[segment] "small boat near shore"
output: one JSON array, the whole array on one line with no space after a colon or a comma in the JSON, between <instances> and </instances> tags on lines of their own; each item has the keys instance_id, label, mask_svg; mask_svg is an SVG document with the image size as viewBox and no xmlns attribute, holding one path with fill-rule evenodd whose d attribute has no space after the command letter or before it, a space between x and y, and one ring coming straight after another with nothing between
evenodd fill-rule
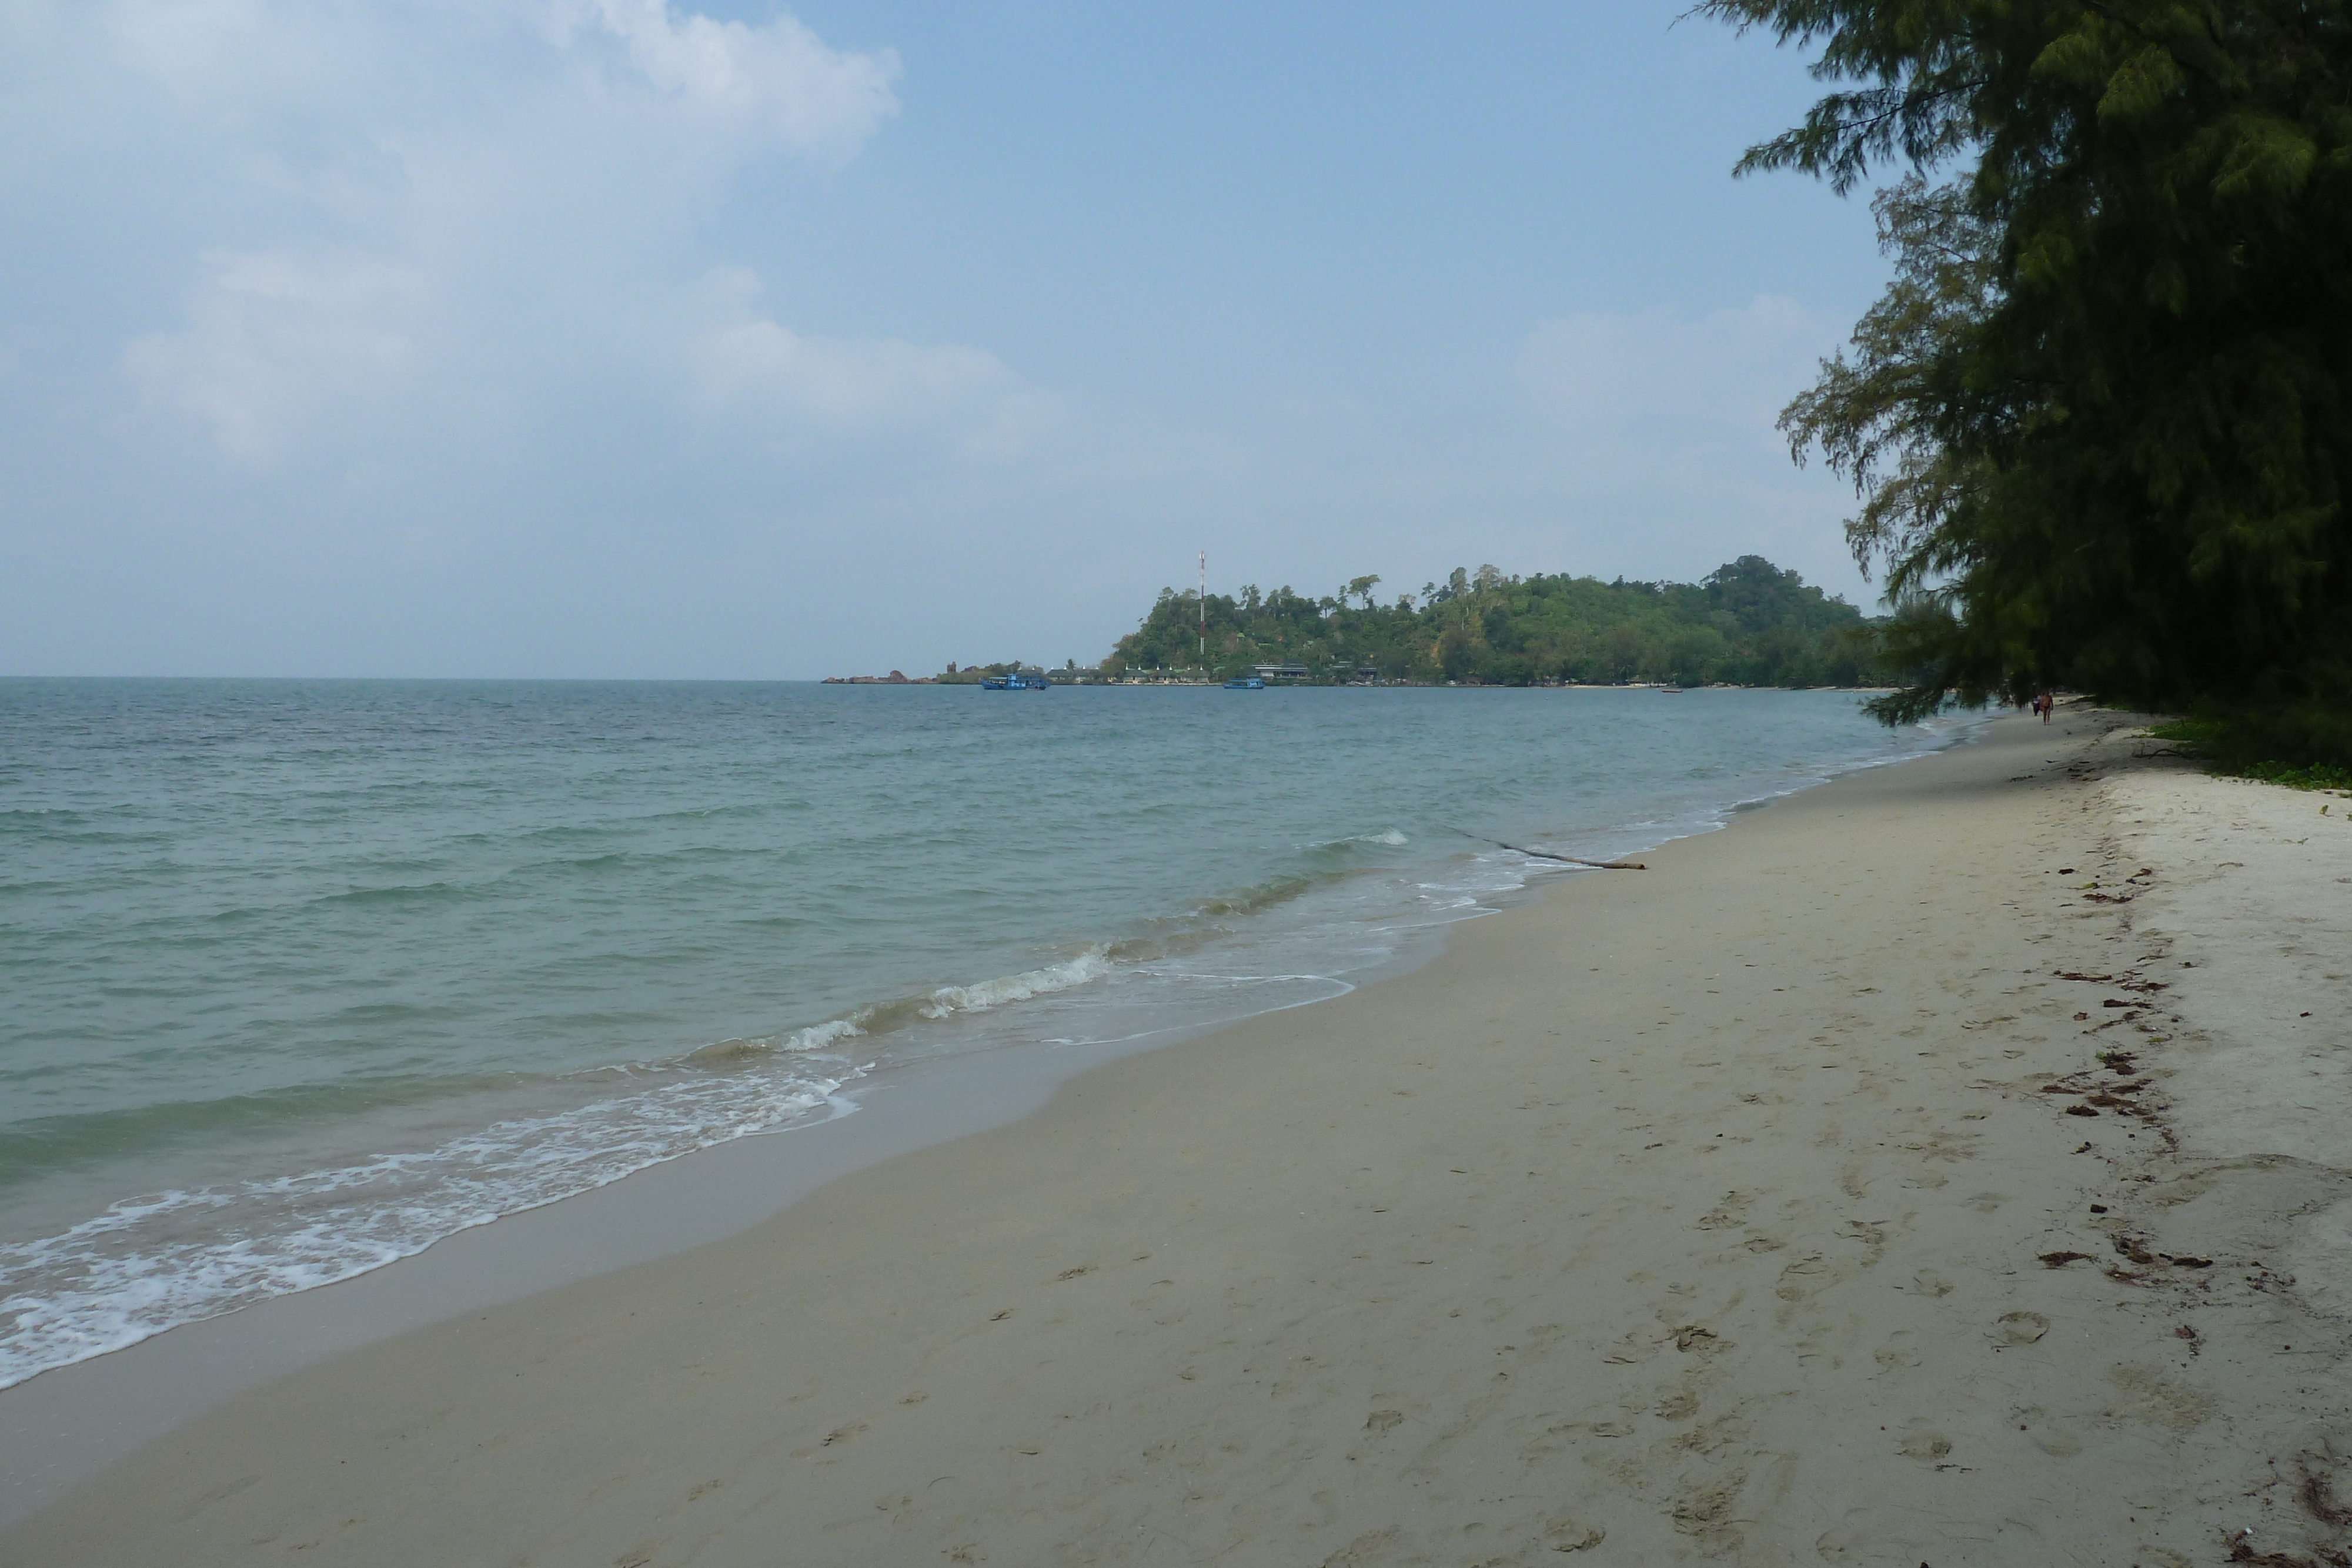
<instances>
[{"instance_id":1,"label":"small boat near shore","mask_svg":"<svg viewBox=\"0 0 2352 1568\"><path fill-rule=\"evenodd\" d=\"M982 690L1020 690L1045 691L1050 689L1050 682L1042 674L1013 674L1002 676L984 676L980 684Z\"/></svg>"},{"instance_id":2,"label":"small boat near shore","mask_svg":"<svg viewBox=\"0 0 2352 1568\"><path fill-rule=\"evenodd\" d=\"M1266 684L1264 679L1255 676L1231 678L1223 684L1223 690L1266 690Z\"/></svg>"}]
</instances>

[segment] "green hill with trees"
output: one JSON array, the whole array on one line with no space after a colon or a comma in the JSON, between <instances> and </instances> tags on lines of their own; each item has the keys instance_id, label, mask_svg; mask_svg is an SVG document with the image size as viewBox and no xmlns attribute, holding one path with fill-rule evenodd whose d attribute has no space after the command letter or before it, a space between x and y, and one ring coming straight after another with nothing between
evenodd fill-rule
<instances>
[{"instance_id":1,"label":"green hill with trees","mask_svg":"<svg viewBox=\"0 0 2352 1568\"><path fill-rule=\"evenodd\" d=\"M1246 673L1255 664L1297 663L1318 682L1345 682L1370 667L1381 679L1512 685L1556 682L1610 684L1639 680L1790 686L1862 684L1870 679L1877 638L1856 609L1759 557L1746 555L1695 584L1616 580L1564 575L1506 576L1493 566L1454 570L1446 580L1381 604L1377 576L1354 579L1335 595L1309 599L1286 586L1265 593L1253 584L1235 596L1208 595L1206 669L1220 677ZM1201 598L1171 587L1102 664L1105 674L1201 669Z\"/></svg>"}]
</instances>

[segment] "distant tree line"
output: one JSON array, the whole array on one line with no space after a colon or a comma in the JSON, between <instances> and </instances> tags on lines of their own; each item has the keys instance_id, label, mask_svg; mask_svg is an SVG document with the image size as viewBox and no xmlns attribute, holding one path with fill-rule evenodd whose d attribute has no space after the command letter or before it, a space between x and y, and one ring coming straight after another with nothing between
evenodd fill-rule
<instances>
[{"instance_id":1,"label":"distant tree line","mask_svg":"<svg viewBox=\"0 0 2352 1568\"><path fill-rule=\"evenodd\" d=\"M1024 661L1013 661L961 665L951 662L941 674L930 678L937 685L978 685L985 678L1018 674L1042 674L1056 681L1076 682L1098 672L1079 670L1073 661L1066 661L1063 668L1055 669Z\"/></svg>"},{"instance_id":2,"label":"distant tree line","mask_svg":"<svg viewBox=\"0 0 2352 1568\"><path fill-rule=\"evenodd\" d=\"M1201 654L1202 600L1195 591L1165 589L1138 630L1122 639L1102 666L1108 674L1202 669L1223 678L1264 664L1297 663L1314 683L1344 683L1373 670L1379 679L1500 685L1644 682L1789 686L1864 685L1880 681L1878 631L1853 607L1757 555L1727 563L1697 584L1617 580L1564 575L1506 576L1494 566L1455 570L1446 580L1381 603L1377 576L1355 578L1332 596L1309 598L1285 587L1207 596L1206 660Z\"/></svg>"}]
</instances>

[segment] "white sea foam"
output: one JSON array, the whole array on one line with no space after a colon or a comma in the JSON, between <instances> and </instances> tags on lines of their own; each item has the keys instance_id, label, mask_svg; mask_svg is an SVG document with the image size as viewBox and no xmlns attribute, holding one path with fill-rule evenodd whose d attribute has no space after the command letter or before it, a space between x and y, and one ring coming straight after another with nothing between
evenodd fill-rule
<instances>
[{"instance_id":1,"label":"white sea foam","mask_svg":"<svg viewBox=\"0 0 2352 1568\"><path fill-rule=\"evenodd\" d=\"M1114 967L1105 948L1097 947L1066 962L964 986L937 988L919 1009L925 1019L939 1019L961 1013L979 1012L1082 986L1111 972Z\"/></svg>"},{"instance_id":2,"label":"white sea foam","mask_svg":"<svg viewBox=\"0 0 2352 1568\"><path fill-rule=\"evenodd\" d=\"M775 1051L800 1053L822 1051L845 1040L864 1036L864 1009L859 1014L833 1019L765 1040L761 1043Z\"/></svg>"},{"instance_id":3,"label":"white sea foam","mask_svg":"<svg viewBox=\"0 0 2352 1568\"><path fill-rule=\"evenodd\" d=\"M843 1063L830 1076L683 1073L656 1087L547 1116L511 1119L429 1149L404 1151L325 1170L130 1198L55 1237L0 1245L0 1275L11 1292L0 1300L0 1389L45 1369L127 1346L177 1324L203 1320L267 1298L349 1279L422 1250L445 1237L605 1185L647 1166L744 1135L856 1108L837 1092L868 1070ZM982 1012L1070 990L1113 972L1114 963L1099 946L1066 962L931 992L916 1010L929 1020ZM732 1065L775 1054L805 1060L865 1033L872 1008L769 1038L718 1042L686 1058L693 1066ZM212 1240L173 1240L187 1215L212 1212L235 1234ZM635 1070L640 1075L680 1071L657 1063Z\"/></svg>"},{"instance_id":4,"label":"white sea foam","mask_svg":"<svg viewBox=\"0 0 2352 1568\"><path fill-rule=\"evenodd\" d=\"M345 1280L411 1255L455 1233L578 1194L700 1148L855 1108L837 1092L865 1070L842 1065L835 1077L781 1076L747 1092L743 1077L693 1074L649 1091L544 1116L511 1119L428 1150L401 1152L330 1169L216 1186L141 1195L51 1238L0 1245L0 1275L12 1288L0 1301L0 1389L49 1368L121 1348L178 1324L203 1320L267 1298ZM206 1239L177 1239L190 1227L172 1221L202 1210L216 1217Z\"/></svg>"}]
</instances>

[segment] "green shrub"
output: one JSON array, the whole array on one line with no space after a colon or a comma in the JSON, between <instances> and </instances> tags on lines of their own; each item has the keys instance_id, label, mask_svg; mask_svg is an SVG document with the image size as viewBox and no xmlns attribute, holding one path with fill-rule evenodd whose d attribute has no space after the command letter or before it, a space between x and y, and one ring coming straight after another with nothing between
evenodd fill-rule
<instances>
[{"instance_id":1,"label":"green shrub","mask_svg":"<svg viewBox=\"0 0 2352 1568\"><path fill-rule=\"evenodd\" d=\"M2340 715L2312 707L2190 716L2153 727L2149 733L2211 763L2216 772L2304 789L2352 789L2352 724Z\"/></svg>"}]
</instances>

